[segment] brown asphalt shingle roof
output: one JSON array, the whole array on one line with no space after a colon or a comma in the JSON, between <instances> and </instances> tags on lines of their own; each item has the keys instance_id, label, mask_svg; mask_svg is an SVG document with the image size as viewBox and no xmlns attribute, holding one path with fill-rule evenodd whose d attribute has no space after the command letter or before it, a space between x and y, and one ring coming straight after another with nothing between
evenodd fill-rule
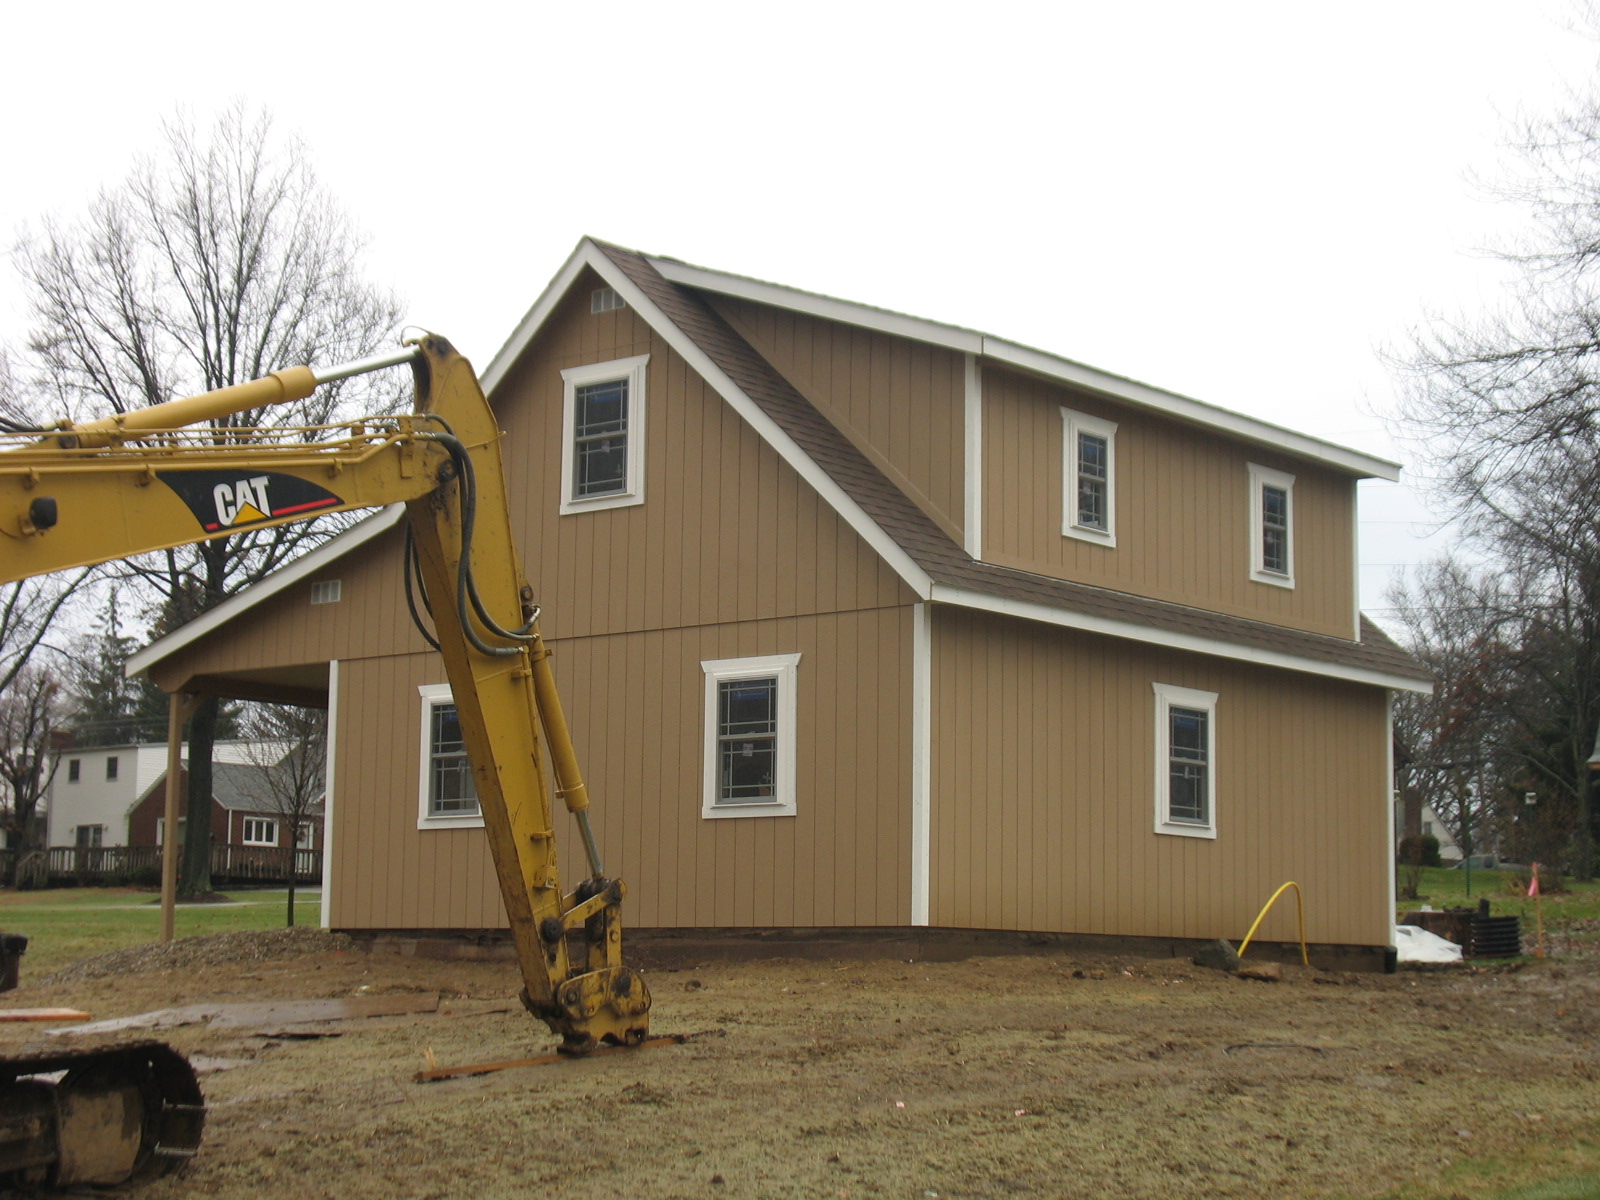
<instances>
[{"instance_id":1,"label":"brown asphalt shingle roof","mask_svg":"<svg viewBox=\"0 0 1600 1200\"><path fill-rule=\"evenodd\" d=\"M594 243L650 300L811 458L934 582L995 597L1039 604L1106 619L1177 632L1335 665L1421 680L1432 676L1363 615L1359 643L982 563L961 548L692 290L669 282L640 254L603 243Z\"/></svg>"}]
</instances>

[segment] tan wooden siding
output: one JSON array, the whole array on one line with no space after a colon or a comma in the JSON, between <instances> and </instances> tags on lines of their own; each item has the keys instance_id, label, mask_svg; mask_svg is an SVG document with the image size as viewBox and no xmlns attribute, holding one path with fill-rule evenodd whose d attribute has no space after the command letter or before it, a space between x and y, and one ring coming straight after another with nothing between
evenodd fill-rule
<instances>
[{"instance_id":1,"label":"tan wooden siding","mask_svg":"<svg viewBox=\"0 0 1600 1200\"><path fill-rule=\"evenodd\" d=\"M606 867L630 887L624 920L636 927L793 927L909 924L911 609L899 608L579 639L557 646L555 668L595 806L591 813ZM337 928L489 928L505 923L482 830L417 830L421 713L418 685L442 678L428 655L341 664L331 922ZM802 655L797 671L797 816L702 819L704 660L797 652ZM568 818L558 817L564 877L569 886L584 873L579 842Z\"/></svg>"},{"instance_id":2,"label":"tan wooden siding","mask_svg":"<svg viewBox=\"0 0 1600 1200\"><path fill-rule=\"evenodd\" d=\"M591 277L580 285L493 400L507 434L504 451L512 484L512 515L529 577L544 609L543 630L552 641L599 634L781 617L906 603L912 594L867 544L630 309L590 314ZM340 604L310 606L310 579L259 606L244 620L175 654L153 672L163 687L175 687L194 675L416 651L421 646L405 608L397 529L359 550L315 577L343 580ZM562 368L649 353L645 503L637 506L563 516L559 514L562 425Z\"/></svg>"},{"instance_id":3,"label":"tan wooden siding","mask_svg":"<svg viewBox=\"0 0 1600 1200\"><path fill-rule=\"evenodd\" d=\"M1339 637L1354 637L1354 480L1309 464L985 363L983 374L983 542L985 559L998 564ZM1117 423L1114 476L1116 546L1110 547L1063 535L1063 407ZM1292 535L1296 587L1288 589L1251 580L1249 462L1294 474Z\"/></svg>"},{"instance_id":4,"label":"tan wooden siding","mask_svg":"<svg viewBox=\"0 0 1600 1200\"><path fill-rule=\"evenodd\" d=\"M166 690L173 690L196 675L260 671L287 666L423 651L426 647L408 615L401 572L402 531L395 528L250 610L247 616L191 644L152 667L151 677ZM337 603L312 605L311 594L314 583L339 580L341 599Z\"/></svg>"},{"instance_id":5,"label":"tan wooden siding","mask_svg":"<svg viewBox=\"0 0 1600 1200\"><path fill-rule=\"evenodd\" d=\"M1099 934L1239 939L1274 889L1292 879L1305 889L1308 937L1315 942L1388 945L1386 694L1382 691L1132 644L981 613L939 607L933 625L931 922L937 926L1022 929ZM1216 692L1216 836L1214 840L1154 833L1155 705L1152 681ZM1286 942L1295 938L1292 896L1284 898L1257 936Z\"/></svg>"},{"instance_id":6,"label":"tan wooden siding","mask_svg":"<svg viewBox=\"0 0 1600 1200\"><path fill-rule=\"evenodd\" d=\"M963 355L947 349L747 301L716 297L713 305L797 390L826 415L960 543L964 518L964 461L965 392Z\"/></svg>"},{"instance_id":7,"label":"tan wooden siding","mask_svg":"<svg viewBox=\"0 0 1600 1200\"><path fill-rule=\"evenodd\" d=\"M909 591L844 521L631 309L589 314L589 282L582 281L494 397L507 432L506 453L525 483L513 504L530 577L549 615L546 634L556 639L892 605L909 601ZM563 369L648 353L644 504L559 516Z\"/></svg>"}]
</instances>

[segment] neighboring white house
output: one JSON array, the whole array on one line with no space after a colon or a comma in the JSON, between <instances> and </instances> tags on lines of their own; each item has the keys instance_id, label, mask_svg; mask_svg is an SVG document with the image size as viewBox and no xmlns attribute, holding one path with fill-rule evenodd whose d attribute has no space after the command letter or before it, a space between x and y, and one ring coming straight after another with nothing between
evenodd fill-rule
<instances>
[{"instance_id":1,"label":"neighboring white house","mask_svg":"<svg viewBox=\"0 0 1600 1200\"><path fill-rule=\"evenodd\" d=\"M1459 846L1454 840L1438 814L1430 805L1423 804L1420 816L1420 832L1424 835L1431 835L1438 840L1441 859L1447 862L1461 860L1463 856Z\"/></svg>"},{"instance_id":2,"label":"neighboring white house","mask_svg":"<svg viewBox=\"0 0 1600 1200\"><path fill-rule=\"evenodd\" d=\"M166 770L167 746L163 743L146 743L70 749L64 753L42 803L46 818L47 846L123 846L129 844L128 818L137 802ZM264 758L264 745L243 740L217 741L212 760L219 763L249 763ZM183 761L187 765L187 743L182 747Z\"/></svg>"}]
</instances>

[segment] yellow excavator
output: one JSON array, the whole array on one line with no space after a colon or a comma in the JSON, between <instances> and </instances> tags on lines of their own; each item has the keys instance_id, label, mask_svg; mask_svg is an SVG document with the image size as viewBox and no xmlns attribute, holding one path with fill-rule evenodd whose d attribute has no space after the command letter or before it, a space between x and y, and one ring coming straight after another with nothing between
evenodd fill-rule
<instances>
[{"instance_id":1,"label":"yellow excavator","mask_svg":"<svg viewBox=\"0 0 1600 1200\"><path fill-rule=\"evenodd\" d=\"M561 1052L582 1055L602 1043L635 1046L647 1036L651 996L643 979L621 961L621 881L605 875L588 818L589 803L511 528L497 423L470 364L442 338L428 334L396 353L328 369L293 367L248 383L95 421L0 435L0 583L341 511L406 503L409 569L416 575L457 708L523 981L523 1003L562 1038ZM156 1041L46 1055L0 1056L0 1187L119 1183L164 1174L191 1158L200 1144L205 1108L193 1071L181 1055ZM416 387L413 413L312 428L219 428L202 423L303 398L322 384L357 374L409 364ZM557 866L552 787L577 822L590 874L571 892L562 892Z\"/></svg>"}]
</instances>

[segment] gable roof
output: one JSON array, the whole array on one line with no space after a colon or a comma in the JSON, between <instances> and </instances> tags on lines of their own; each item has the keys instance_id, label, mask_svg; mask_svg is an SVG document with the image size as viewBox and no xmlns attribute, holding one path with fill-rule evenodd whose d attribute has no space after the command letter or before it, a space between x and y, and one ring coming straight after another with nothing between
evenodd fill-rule
<instances>
[{"instance_id":1,"label":"gable roof","mask_svg":"<svg viewBox=\"0 0 1600 1200\"><path fill-rule=\"evenodd\" d=\"M271 776L284 774L287 769L281 763L269 765L219 762L213 765L213 799L225 810L272 814L279 811L272 789ZM165 794L166 773L164 769L160 776L144 791L130 808L130 813L153 794ZM319 794L307 807L307 815L320 815L323 800ZM185 765L179 768L181 787L187 790L188 770Z\"/></svg>"},{"instance_id":2,"label":"gable roof","mask_svg":"<svg viewBox=\"0 0 1600 1200\"><path fill-rule=\"evenodd\" d=\"M1430 674L1363 617L1359 642L1317 634L987 564L967 553L715 312L694 286L732 295L739 286L765 302L821 306L826 315L964 349L994 357L1294 454L1352 474L1397 478L1396 465L1022 347L948 326L694 268L585 238L481 375L491 397L585 268L597 273L836 510L921 599L1013 615L1097 633L1389 688L1427 692ZM129 661L129 673L146 668L264 598L259 584L200 619L207 627L185 638L187 626L152 645ZM373 517L286 569L302 579L359 543L353 537Z\"/></svg>"}]
</instances>

